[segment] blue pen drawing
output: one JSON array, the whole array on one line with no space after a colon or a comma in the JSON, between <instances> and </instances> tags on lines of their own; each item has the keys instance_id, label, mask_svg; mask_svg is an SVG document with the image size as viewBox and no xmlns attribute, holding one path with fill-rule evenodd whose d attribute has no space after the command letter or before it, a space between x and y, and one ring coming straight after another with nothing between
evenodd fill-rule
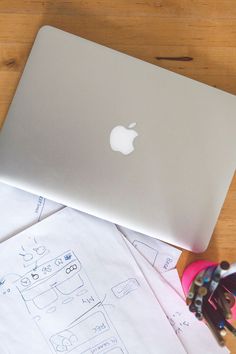
<instances>
[{"instance_id":1,"label":"blue pen drawing","mask_svg":"<svg viewBox=\"0 0 236 354\"><path fill-rule=\"evenodd\" d=\"M80 261L73 251L69 250L54 258L41 264L37 263L37 269L32 269L13 282L25 305L29 315L34 321L52 353L68 353L73 351L77 354L88 353L99 353L99 343L103 343L104 349L103 353L108 349L113 353L122 353L129 354L108 314L104 302L106 297L101 301L94 287ZM114 287L119 297L123 296L134 290L139 286L137 279L128 279L127 281Z\"/></svg>"},{"instance_id":2,"label":"blue pen drawing","mask_svg":"<svg viewBox=\"0 0 236 354\"><path fill-rule=\"evenodd\" d=\"M39 196L38 199L37 204L35 210L35 214L38 214L38 222L41 221L42 216L44 209L46 201L46 199L41 196Z\"/></svg>"},{"instance_id":3,"label":"blue pen drawing","mask_svg":"<svg viewBox=\"0 0 236 354\"><path fill-rule=\"evenodd\" d=\"M136 290L139 288L139 284L137 280L134 277L123 282L118 284L111 289L113 293L117 298L121 298L127 295L135 290Z\"/></svg>"}]
</instances>

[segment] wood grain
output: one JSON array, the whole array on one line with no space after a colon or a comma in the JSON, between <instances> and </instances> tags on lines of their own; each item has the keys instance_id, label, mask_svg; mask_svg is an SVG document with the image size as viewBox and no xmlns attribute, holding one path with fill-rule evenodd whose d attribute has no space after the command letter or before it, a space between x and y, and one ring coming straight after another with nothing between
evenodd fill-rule
<instances>
[{"instance_id":1,"label":"wood grain","mask_svg":"<svg viewBox=\"0 0 236 354\"><path fill-rule=\"evenodd\" d=\"M236 94L236 4L235 0L83 0L41 0L0 0L0 126L5 116L39 27L45 24L49 24L121 51L152 63L226 91ZM181 274L186 265L195 260L204 258L215 261L226 259L232 262L236 257L236 176L235 176L223 207L210 244L206 252L198 255L184 251L177 268ZM228 336L227 343L232 353L236 353L236 339ZM186 57L190 60L179 60Z\"/></svg>"}]
</instances>

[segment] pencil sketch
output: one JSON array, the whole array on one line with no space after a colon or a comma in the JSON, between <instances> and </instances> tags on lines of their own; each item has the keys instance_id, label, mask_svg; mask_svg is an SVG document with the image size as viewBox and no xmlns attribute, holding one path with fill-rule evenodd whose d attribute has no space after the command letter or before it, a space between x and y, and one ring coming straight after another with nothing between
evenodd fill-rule
<instances>
[{"instance_id":1,"label":"pencil sketch","mask_svg":"<svg viewBox=\"0 0 236 354\"><path fill-rule=\"evenodd\" d=\"M158 255L158 251L154 248L151 247L145 243L137 240L134 240L132 244L150 263L154 266L156 259Z\"/></svg>"},{"instance_id":2,"label":"pencil sketch","mask_svg":"<svg viewBox=\"0 0 236 354\"><path fill-rule=\"evenodd\" d=\"M117 298L121 298L127 295L131 292L138 289L139 285L138 281L134 278L131 278L123 282L118 284L111 289L113 293Z\"/></svg>"},{"instance_id":3,"label":"pencil sketch","mask_svg":"<svg viewBox=\"0 0 236 354\"><path fill-rule=\"evenodd\" d=\"M95 346L90 348L81 354L94 354L103 353L113 347L117 345L117 339L114 337L112 337L106 340L101 342Z\"/></svg>"},{"instance_id":4,"label":"pencil sketch","mask_svg":"<svg viewBox=\"0 0 236 354\"><path fill-rule=\"evenodd\" d=\"M72 350L85 343L90 341L101 334L109 330L110 328L103 313L101 312L95 312L95 313L87 317L73 326L63 331L56 334L50 338L50 340L56 352L67 352Z\"/></svg>"},{"instance_id":5,"label":"pencil sketch","mask_svg":"<svg viewBox=\"0 0 236 354\"><path fill-rule=\"evenodd\" d=\"M62 304L66 304L74 300L74 299L75 298L72 297L68 298L62 301Z\"/></svg>"},{"instance_id":6,"label":"pencil sketch","mask_svg":"<svg viewBox=\"0 0 236 354\"><path fill-rule=\"evenodd\" d=\"M36 238L34 236L33 241L33 243L30 248L29 246L26 247L22 245L21 248L21 250L19 254L22 258L23 262L23 266L26 268L33 267L33 269L36 269L37 267L37 261L38 263L41 259L49 254L49 250L43 245L39 244Z\"/></svg>"},{"instance_id":7,"label":"pencil sketch","mask_svg":"<svg viewBox=\"0 0 236 354\"><path fill-rule=\"evenodd\" d=\"M75 274L69 278L61 282L56 285L56 289L62 294L65 295L69 295L83 286L84 284L83 280L77 272L76 274ZM68 274L67 269L66 270L66 274Z\"/></svg>"},{"instance_id":8,"label":"pencil sketch","mask_svg":"<svg viewBox=\"0 0 236 354\"><path fill-rule=\"evenodd\" d=\"M53 303L57 301L58 300L58 296L55 290L54 289L50 289L33 298L32 300L35 306L39 309L43 309L49 306ZM26 301L30 301L26 298L25 297Z\"/></svg>"},{"instance_id":9,"label":"pencil sketch","mask_svg":"<svg viewBox=\"0 0 236 354\"><path fill-rule=\"evenodd\" d=\"M109 342L104 350L109 349L121 348L119 353L128 353L108 315L105 306L97 294L80 261L73 251L69 250L58 256L42 264L37 263L37 270L32 269L17 279L14 283L28 311L51 350L55 353L67 353L75 350L76 354L85 353L91 353L91 348L95 348L98 346L96 338L101 337L100 342ZM113 288L119 298L136 289L139 285L136 279L129 279ZM94 349L94 353L99 353L98 349Z\"/></svg>"}]
</instances>

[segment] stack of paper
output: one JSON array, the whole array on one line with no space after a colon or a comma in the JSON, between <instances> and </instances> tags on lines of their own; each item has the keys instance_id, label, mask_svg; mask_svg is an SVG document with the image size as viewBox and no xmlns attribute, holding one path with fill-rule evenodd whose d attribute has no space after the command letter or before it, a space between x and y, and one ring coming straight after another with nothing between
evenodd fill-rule
<instances>
[{"instance_id":1,"label":"stack of paper","mask_svg":"<svg viewBox=\"0 0 236 354\"><path fill-rule=\"evenodd\" d=\"M132 354L211 353L228 353L227 349L218 346L207 327L192 315L185 304L177 272L174 268L179 257L180 251L164 243L105 221L4 185L0 185L0 190L1 240L9 239L0 244L0 331L1 335L0 354L35 354L64 353L87 354L106 353L117 354L128 353Z\"/></svg>"}]
</instances>

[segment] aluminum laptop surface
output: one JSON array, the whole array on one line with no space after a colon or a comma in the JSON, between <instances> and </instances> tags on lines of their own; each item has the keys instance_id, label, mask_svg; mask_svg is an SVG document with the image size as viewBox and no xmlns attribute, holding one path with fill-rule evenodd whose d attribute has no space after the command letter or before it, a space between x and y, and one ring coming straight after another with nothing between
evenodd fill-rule
<instances>
[{"instance_id":1,"label":"aluminum laptop surface","mask_svg":"<svg viewBox=\"0 0 236 354\"><path fill-rule=\"evenodd\" d=\"M105 47L51 27L47 26L40 29L0 135L0 180L28 191L39 194L64 204L171 243L197 252L206 249L235 169L236 151L236 100L234 96Z\"/></svg>"}]
</instances>

